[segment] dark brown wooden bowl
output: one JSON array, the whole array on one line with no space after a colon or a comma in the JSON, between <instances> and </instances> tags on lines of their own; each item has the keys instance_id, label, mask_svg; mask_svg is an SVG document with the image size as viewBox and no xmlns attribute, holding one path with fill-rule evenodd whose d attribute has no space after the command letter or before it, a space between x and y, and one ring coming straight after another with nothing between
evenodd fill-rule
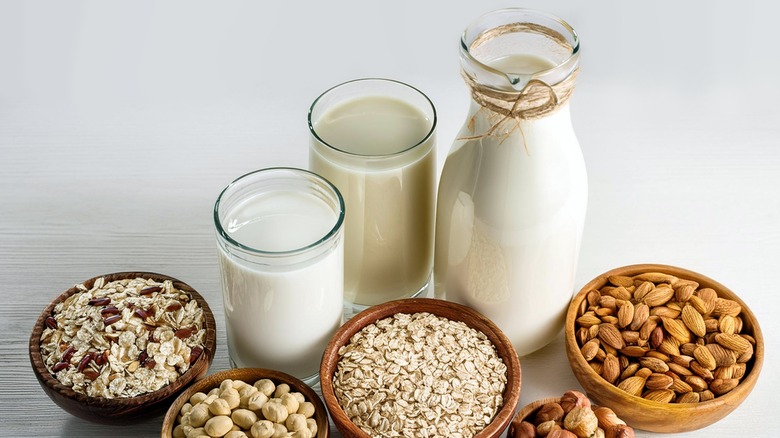
<instances>
[{"instance_id":1,"label":"dark brown wooden bowl","mask_svg":"<svg viewBox=\"0 0 780 438\"><path fill-rule=\"evenodd\" d=\"M292 392L299 392L303 394L306 400L314 404L315 408L314 418L317 424L317 438L327 438L329 434L328 414L325 406L317 394L307 385L295 377L279 371L259 368L237 368L214 373L192 385L175 400L168 410L164 418L161 434L161 438L171 438L177 417L182 408L189 400L192 395L198 392L208 393L212 389L219 386L221 382L227 379L238 380L251 384L261 379L269 379L277 385L283 383L289 384Z\"/></svg>"},{"instance_id":2,"label":"dark brown wooden bowl","mask_svg":"<svg viewBox=\"0 0 780 438\"><path fill-rule=\"evenodd\" d=\"M213 314L207 303L200 294L184 282L162 274L143 272L122 272L97 276L82 283L89 289L101 276L107 282L129 278L147 278L160 282L171 279L175 288L189 293L204 311L206 333L203 351L188 371L172 383L156 391L131 398L114 398L92 397L75 392L69 387L64 385L48 371L44 363L40 347L40 340L47 317L51 316L55 306L80 290L74 286L62 293L45 308L36 321L29 342L29 353L33 370L42 388L51 399L63 409L73 415L86 420L108 424L125 424L160 414L168 408L170 401L185 389L189 384L205 375L213 359L216 348L216 326Z\"/></svg>"},{"instance_id":3,"label":"dark brown wooden bowl","mask_svg":"<svg viewBox=\"0 0 780 438\"><path fill-rule=\"evenodd\" d=\"M496 437L500 436L509 424L519 401L521 385L521 371L519 359L513 345L498 327L490 320L471 308L458 304L437 299L423 298L412 298L393 301L371 307L358 314L342 326L329 343L324 352L320 368L321 387L324 400L335 425L345 437L370 437L351 421L338 402L333 389L333 379L339 360L338 350L347 344L352 336L366 326L397 313L412 314L422 312L426 312L455 321L460 321L473 328L484 333L496 348L498 354L507 366L507 384L503 394L503 405L488 426L475 436L479 438Z\"/></svg>"},{"instance_id":4,"label":"dark brown wooden bowl","mask_svg":"<svg viewBox=\"0 0 780 438\"><path fill-rule=\"evenodd\" d=\"M705 276L689 270L673 266L653 264L641 264L617 268L600 275L585 285L573 299L568 309L565 325L565 342L568 359L575 376L587 394L596 404L611 407L619 417L632 427L655 432L680 433L699 429L715 423L726 416L742 403L755 386L763 364L764 356L764 339L756 317L742 300L733 292L723 285ZM742 306L743 332L751 335L755 339L754 356L748 363L748 370L738 386L729 392L706 402L692 403L661 403L632 395L609 383L593 370L583 356L575 338L575 322L580 307L590 290L599 289L608 282L608 277L615 275L632 276L647 272L657 272L674 275L678 278L697 281L700 286L714 289L720 297L736 301Z\"/></svg>"}]
</instances>

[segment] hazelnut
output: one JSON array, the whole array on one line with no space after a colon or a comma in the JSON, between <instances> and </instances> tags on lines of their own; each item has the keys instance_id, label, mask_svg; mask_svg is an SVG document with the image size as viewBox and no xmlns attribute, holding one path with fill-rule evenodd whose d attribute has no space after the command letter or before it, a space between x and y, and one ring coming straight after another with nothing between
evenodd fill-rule
<instances>
[{"instance_id":1,"label":"hazelnut","mask_svg":"<svg viewBox=\"0 0 780 438\"><path fill-rule=\"evenodd\" d=\"M518 425L512 425L512 430L509 435L515 438L536 438L536 430L533 424L532 424L527 421L523 421Z\"/></svg>"},{"instance_id":2,"label":"hazelnut","mask_svg":"<svg viewBox=\"0 0 780 438\"><path fill-rule=\"evenodd\" d=\"M634 432L632 428L624 424L619 424L606 428L606 438L634 438L635 436Z\"/></svg>"},{"instance_id":3,"label":"hazelnut","mask_svg":"<svg viewBox=\"0 0 780 438\"><path fill-rule=\"evenodd\" d=\"M564 393L561 399L560 405L565 413L568 414L573 408L578 407L590 408L591 404L589 399L582 393L578 391L571 390Z\"/></svg>"},{"instance_id":4,"label":"hazelnut","mask_svg":"<svg viewBox=\"0 0 780 438\"><path fill-rule=\"evenodd\" d=\"M590 408L591 407L575 407L567 414L564 420L564 427L576 435L581 438L589 438L595 433L598 427L598 420L596 416Z\"/></svg>"},{"instance_id":5,"label":"hazelnut","mask_svg":"<svg viewBox=\"0 0 780 438\"><path fill-rule=\"evenodd\" d=\"M564 415L564 411L562 407L558 403L552 402L553 403L548 403L539 408L535 417L536 424L551 420L558 422L562 421Z\"/></svg>"}]
</instances>

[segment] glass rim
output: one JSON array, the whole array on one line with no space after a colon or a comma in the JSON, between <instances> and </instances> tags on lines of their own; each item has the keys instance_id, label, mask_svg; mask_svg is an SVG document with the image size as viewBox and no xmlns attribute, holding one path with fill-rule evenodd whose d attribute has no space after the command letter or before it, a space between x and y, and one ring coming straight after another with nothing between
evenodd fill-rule
<instances>
[{"instance_id":1,"label":"glass rim","mask_svg":"<svg viewBox=\"0 0 780 438\"><path fill-rule=\"evenodd\" d=\"M268 167L249 172L238 177L228 184L221 192L214 205L213 216L216 229L218 235L231 245L249 253L269 257L275 257L296 255L317 247L334 238L342 228L345 216L345 205L343 197L339 190L329 181L325 178L315 173L308 170L292 167ZM278 251L271 251L255 248L241 243L234 239L224 228L219 217L219 209L222 200L226 193L244 179L260 173L269 173L276 171L290 171L294 174L302 174L313 178L314 181L320 181L335 194L339 208L336 223L323 237L312 243L301 247L288 250Z\"/></svg>"},{"instance_id":2,"label":"glass rim","mask_svg":"<svg viewBox=\"0 0 780 438\"><path fill-rule=\"evenodd\" d=\"M534 72L530 76L533 78L538 78L546 75L568 64L571 60L579 55L580 41L578 34L571 25L561 18L554 14L531 8L504 8L495 10L482 15L468 25L461 35L460 43L462 52L467 56L468 60L476 64L481 68L495 74L506 76L515 72L507 72L499 70L484 63L472 55L471 50L471 43L467 43L467 33L471 30L478 24L490 16L506 13L522 13L551 20L563 26L570 34L573 41L571 53L564 59L551 67Z\"/></svg>"},{"instance_id":3,"label":"glass rim","mask_svg":"<svg viewBox=\"0 0 780 438\"><path fill-rule=\"evenodd\" d=\"M312 103L309 109L307 116L309 131L319 142L338 153L353 157L382 159L383 158L390 158L402 155L410 151L427 142L433 135L435 131L438 117L436 109L432 101L427 95L417 88L408 84L397 80L384 78L371 77L350 80L331 87L319 95ZM325 96L338 88L358 82L370 82L370 81L394 83L408 88L420 94L428 103L432 111L432 121L430 129L422 139L409 147L396 152L385 154L363 154L346 151L331 144L324 140L316 131L313 125L312 118L312 114L317 103Z\"/></svg>"}]
</instances>

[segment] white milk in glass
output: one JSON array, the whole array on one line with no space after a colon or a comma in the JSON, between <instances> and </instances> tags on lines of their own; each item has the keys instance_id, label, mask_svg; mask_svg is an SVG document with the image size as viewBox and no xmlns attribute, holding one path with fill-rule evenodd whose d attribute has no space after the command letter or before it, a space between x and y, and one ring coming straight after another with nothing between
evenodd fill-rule
<instances>
[{"instance_id":1,"label":"white milk in glass","mask_svg":"<svg viewBox=\"0 0 780 438\"><path fill-rule=\"evenodd\" d=\"M571 126L569 109L567 105L542 118L519 121L519 127L508 134L456 141L446 161L439 186L436 232L436 259L434 273L436 296L471 306L490 318L507 334L520 355L525 355L547 344L560 332L573 291L574 279L587 203L587 181L584 164L578 141ZM529 55L510 55L487 62L491 67L506 73L529 74L556 67L553 63L541 57ZM472 103L469 119L457 138L465 138L476 132L486 132L502 117Z\"/></svg>"},{"instance_id":2,"label":"white milk in glass","mask_svg":"<svg viewBox=\"0 0 780 438\"><path fill-rule=\"evenodd\" d=\"M299 257L291 263L278 264L272 260L276 255L314 245L332 230L338 219L338 213L321 199L311 193L282 189L269 190L246 198L225 212L221 221L225 232L236 242L246 247L262 250L269 261L265 263L239 250L220 244L220 260L229 354L234 365L238 367L261 367L281 370L302 379L318 373L320 359L328 341L341 324L343 297L343 242L339 236L333 248L324 251L313 258Z\"/></svg>"},{"instance_id":3,"label":"white milk in glass","mask_svg":"<svg viewBox=\"0 0 780 438\"><path fill-rule=\"evenodd\" d=\"M435 185L435 161L432 117L406 101L383 95L367 95L344 100L327 109L311 124L314 135L310 151L310 169L333 183L344 196L346 207L345 232L345 301L365 306L413 295L428 285L433 264L433 224Z\"/></svg>"}]
</instances>

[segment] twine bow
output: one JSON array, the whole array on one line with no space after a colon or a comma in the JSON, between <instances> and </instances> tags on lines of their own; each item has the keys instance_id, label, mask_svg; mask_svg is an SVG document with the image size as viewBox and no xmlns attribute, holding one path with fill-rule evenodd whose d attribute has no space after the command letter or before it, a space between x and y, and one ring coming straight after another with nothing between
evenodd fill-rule
<instances>
[{"instance_id":1,"label":"twine bow","mask_svg":"<svg viewBox=\"0 0 780 438\"><path fill-rule=\"evenodd\" d=\"M520 129L520 121L541 118L557 110L568 101L575 87L575 81L580 68L576 68L563 80L555 84L550 85L539 79L532 79L519 91L512 91L500 90L480 84L475 78L463 71L462 75L471 91L472 99L482 107L480 111L485 110L503 116L483 134L459 138L463 140L477 139L494 135L501 125L510 120L516 121L516 126L504 133L507 138L514 129ZM571 46L561 34L546 27L530 23L512 23L491 29L478 37L470 46L471 51L492 39L507 33L516 32L526 32L544 35L563 47L571 49ZM469 123L470 128L474 126L474 116Z\"/></svg>"}]
</instances>

